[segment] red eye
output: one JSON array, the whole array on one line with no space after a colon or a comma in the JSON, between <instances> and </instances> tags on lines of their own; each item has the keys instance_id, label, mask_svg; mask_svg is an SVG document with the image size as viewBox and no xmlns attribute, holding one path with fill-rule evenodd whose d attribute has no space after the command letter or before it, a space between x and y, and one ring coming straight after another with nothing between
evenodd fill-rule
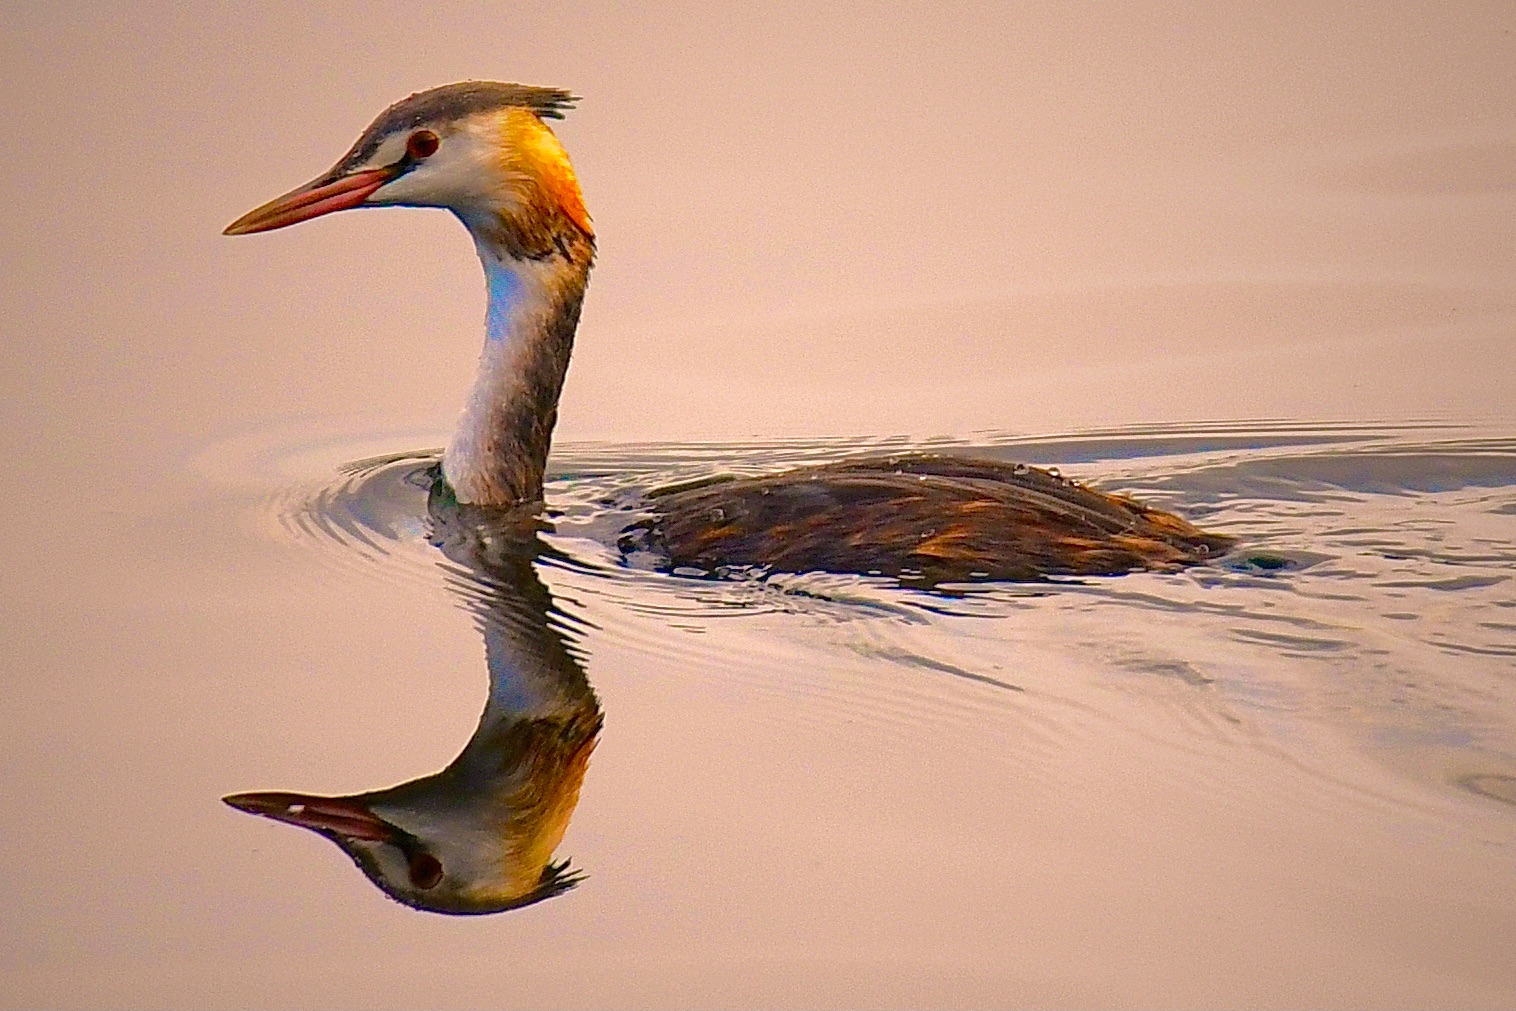
<instances>
[{"instance_id":1,"label":"red eye","mask_svg":"<svg viewBox=\"0 0 1516 1011\"><path fill-rule=\"evenodd\" d=\"M437 134L429 130L419 130L409 136L407 143L407 155L414 160L422 160L432 155L439 148L440 140Z\"/></svg>"},{"instance_id":2,"label":"red eye","mask_svg":"<svg viewBox=\"0 0 1516 1011\"><path fill-rule=\"evenodd\" d=\"M416 854L410 858L408 868L410 880L413 886L419 889L426 890L433 888L440 882L443 876L443 869L439 861L431 855L423 852Z\"/></svg>"}]
</instances>

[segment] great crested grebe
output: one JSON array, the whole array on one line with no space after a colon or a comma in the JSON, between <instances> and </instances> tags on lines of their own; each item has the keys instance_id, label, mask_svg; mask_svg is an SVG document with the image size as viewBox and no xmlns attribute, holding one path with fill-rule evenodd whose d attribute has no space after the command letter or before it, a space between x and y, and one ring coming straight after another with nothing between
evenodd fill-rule
<instances>
[{"instance_id":1,"label":"great crested grebe","mask_svg":"<svg viewBox=\"0 0 1516 1011\"><path fill-rule=\"evenodd\" d=\"M332 170L239 218L224 231L228 236L272 230L347 208L392 205L440 207L454 212L473 237L487 280L486 337L474 386L443 456L440 475L460 504L534 510L543 498L543 478L558 404L595 249L595 235L570 160L544 119L559 118L575 99L566 91L492 82L462 82L418 93L383 111ZM1202 561L1230 547L1232 538L1203 532L1180 517L1071 482L1048 470L988 460L915 453L857 458L760 477L719 479L649 492L644 519L621 538L622 550L651 550L670 568L693 567L712 572L734 567L883 574L931 582L972 578L1030 580L1053 575L1117 574L1139 569L1171 569Z\"/></svg>"}]
</instances>

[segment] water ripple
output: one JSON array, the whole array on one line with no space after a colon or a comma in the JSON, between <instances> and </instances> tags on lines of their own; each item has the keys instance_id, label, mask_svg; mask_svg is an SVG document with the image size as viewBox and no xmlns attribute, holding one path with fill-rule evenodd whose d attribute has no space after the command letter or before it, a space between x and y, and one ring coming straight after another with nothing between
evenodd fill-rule
<instances>
[{"instance_id":1,"label":"water ripple","mask_svg":"<svg viewBox=\"0 0 1516 1011\"><path fill-rule=\"evenodd\" d=\"M1318 426L1278 423L1132 429L1034 440L990 433L969 442L935 441L925 448L1059 465L1072 477L1145 498L1244 539L1240 549L1212 565L1181 572L1022 585L968 584L921 591L883 579L817 573L718 580L682 578L639 568L613 546L643 488L724 473L750 474L882 449L924 448L905 440L565 446L555 455L547 489L552 528L539 567L585 655L615 647L655 660L673 678L789 700L790 720L823 729L837 721L858 722L892 733L952 733L953 726L996 727L992 756L1025 776L1040 776L1038 757L1085 739L1099 727L1221 763L1266 758L1298 770L1292 803L1418 803L1366 785L1335 756L1328 742L1341 739L1400 768L1456 737L1469 769L1436 782L1506 803L1516 769L1516 625L1509 620L1511 574L1516 572L1516 438L1434 426ZM266 529L340 572L452 593L467 608L488 597L488 581L444 560L431 545L425 498L438 454L424 451L370 459L280 490L265 503ZM1190 787L1202 791L1210 779L1200 766Z\"/></svg>"}]
</instances>

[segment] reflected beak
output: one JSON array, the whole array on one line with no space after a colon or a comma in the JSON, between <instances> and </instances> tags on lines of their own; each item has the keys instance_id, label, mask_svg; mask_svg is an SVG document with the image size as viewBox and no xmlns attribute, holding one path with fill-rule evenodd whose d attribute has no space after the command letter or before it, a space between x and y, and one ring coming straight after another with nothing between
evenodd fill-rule
<instances>
[{"instance_id":1,"label":"reflected beak","mask_svg":"<svg viewBox=\"0 0 1516 1011\"><path fill-rule=\"evenodd\" d=\"M365 170L341 176L333 180L323 177L276 198L239 218L224 229L224 235L243 235L285 227L333 212L358 206L379 188L401 173L397 166Z\"/></svg>"},{"instance_id":2,"label":"reflected beak","mask_svg":"<svg viewBox=\"0 0 1516 1011\"><path fill-rule=\"evenodd\" d=\"M229 795L223 798L224 802L240 811L303 827L324 834L333 834L349 839L383 842L395 842L400 834L398 829L376 816L357 800L339 797L323 797L281 792L254 792Z\"/></svg>"}]
</instances>

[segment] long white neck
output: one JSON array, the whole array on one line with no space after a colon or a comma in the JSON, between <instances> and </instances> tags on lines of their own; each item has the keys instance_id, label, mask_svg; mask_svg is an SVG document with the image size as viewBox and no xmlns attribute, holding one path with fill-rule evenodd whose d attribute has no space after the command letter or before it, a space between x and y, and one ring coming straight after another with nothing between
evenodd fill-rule
<instances>
[{"instance_id":1,"label":"long white neck","mask_svg":"<svg viewBox=\"0 0 1516 1011\"><path fill-rule=\"evenodd\" d=\"M567 249L536 257L514 254L477 235L476 244L487 281L488 301L485 342L472 390L443 458L443 474L460 502L479 505L512 506L540 501L547 456L592 256L588 248L577 258Z\"/></svg>"}]
</instances>

